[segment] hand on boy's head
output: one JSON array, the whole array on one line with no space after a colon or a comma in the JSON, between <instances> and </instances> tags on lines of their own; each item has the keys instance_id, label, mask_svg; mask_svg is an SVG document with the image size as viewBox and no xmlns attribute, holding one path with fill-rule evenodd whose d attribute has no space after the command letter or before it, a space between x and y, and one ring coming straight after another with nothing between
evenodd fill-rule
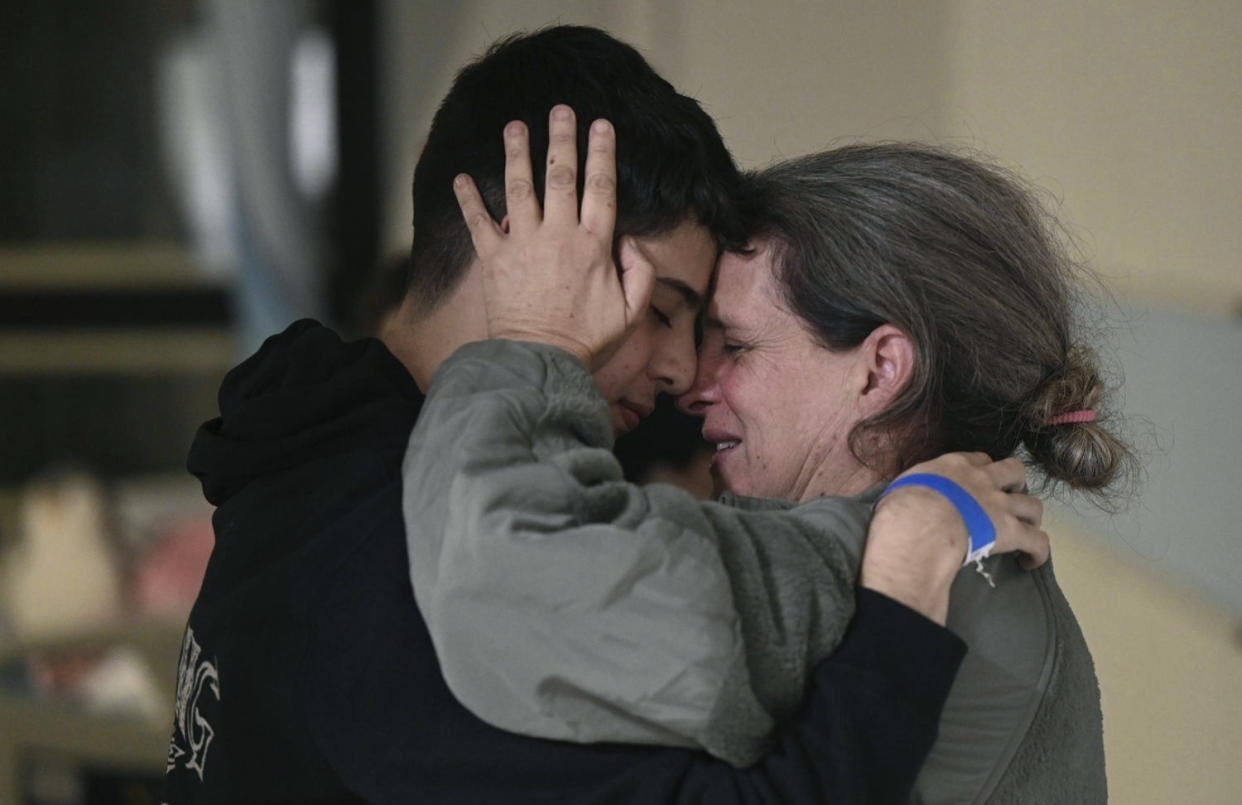
<instances>
[{"instance_id":1,"label":"hand on boy's head","mask_svg":"<svg viewBox=\"0 0 1242 805\"><path fill-rule=\"evenodd\" d=\"M654 280L654 268L623 240L619 251L622 256L620 273L612 258L616 203L616 136L608 121L595 121L590 128L581 215L577 195L577 129L573 111L564 105L553 108L550 115L544 205L535 197L527 128L520 122L511 122L505 128L507 226L497 224L489 215L472 180L465 175L456 178L453 186L480 262L489 337L547 343L567 350L593 371L602 365L624 341L647 308Z\"/></svg>"}]
</instances>

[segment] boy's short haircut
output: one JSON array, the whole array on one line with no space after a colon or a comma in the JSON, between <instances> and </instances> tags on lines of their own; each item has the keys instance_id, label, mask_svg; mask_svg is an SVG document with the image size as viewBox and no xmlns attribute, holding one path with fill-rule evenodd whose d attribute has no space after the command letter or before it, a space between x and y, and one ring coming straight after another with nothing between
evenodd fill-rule
<instances>
[{"instance_id":1,"label":"boy's short haircut","mask_svg":"<svg viewBox=\"0 0 1242 805\"><path fill-rule=\"evenodd\" d=\"M573 107L578 125L579 189L581 193L588 130L593 119L606 118L613 124L617 135L618 212L616 235L659 235L690 219L707 227L722 244L738 245L742 234L734 202L739 175L714 123L694 99L678 94L633 48L594 28L558 26L502 39L482 57L461 70L436 114L415 171L413 187L414 235L407 291L416 294L424 311L436 307L456 285L473 257L473 248L451 187L454 175L469 173L496 221L505 214L503 127L512 120L522 120L529 128L535 191L542 200L549 111L558 102Z\"/></svg>"}]
</instances>

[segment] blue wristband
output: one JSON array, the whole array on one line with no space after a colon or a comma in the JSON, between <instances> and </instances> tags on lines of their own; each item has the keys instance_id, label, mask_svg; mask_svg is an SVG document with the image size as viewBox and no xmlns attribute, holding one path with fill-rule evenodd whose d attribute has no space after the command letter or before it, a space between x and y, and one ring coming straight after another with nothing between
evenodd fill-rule
<instances>
[{"instance_id":1,"label":"blue wristband","mask_svg":"<svg viewBox=\"0 0 1242 805\"><path fill-rule=\"evenodd\" d=\"M970 545L963 565L976 562L988 555L996 541L996 529L987 514L974 498L965 490L954 482L942 476L928 473L917 473L898 478L886 488L880 497L884 496L893 490L905 486L924 486L940 493L956 508L967 529Z\"/></svg>"}]
</instances>

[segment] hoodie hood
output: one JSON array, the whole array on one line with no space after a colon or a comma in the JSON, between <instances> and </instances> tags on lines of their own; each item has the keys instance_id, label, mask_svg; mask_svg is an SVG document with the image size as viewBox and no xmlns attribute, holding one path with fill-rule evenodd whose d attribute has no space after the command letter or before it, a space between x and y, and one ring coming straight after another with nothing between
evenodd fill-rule
<instances>
[{"instance_id":1,"label":"hoodie hood","mask_svg":"<svg viewBox=\"0 0 1242 805\"><path fill-rule=\"evenodd\" d=\"M218 396L220 415L198 428L186 466L201 481L206 499L220 507L255 478L288 469L310 460L344 454L357 448L359 434L385 422L395 447L402 450L417 417L422 397L412 377L380 341L370 338L347 343L329 329L311 320L301 320L266 340L258 352L227 373Z\"/></svg>"}]
</instances>

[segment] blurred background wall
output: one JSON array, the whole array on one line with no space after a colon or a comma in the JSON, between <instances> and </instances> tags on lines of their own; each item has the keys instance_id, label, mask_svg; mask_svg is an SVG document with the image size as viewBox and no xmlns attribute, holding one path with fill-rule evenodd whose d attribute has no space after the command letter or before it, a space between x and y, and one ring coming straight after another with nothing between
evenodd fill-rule
<instances>
[{"instance_id":1,"label":"blurred background wall","mask_svg":"<svg viewBox=\"0 0 1242 805\"><path fill-rule=\"evenodd\" d=\"M369 2L203 0L72 2L5 3L3 60L9 130L7 174L0 225L0 421L6 422L0 460L0 547L19 541L25 484L68 459L86 462L136 536L118 538L134 558L170 525L205 516L179 466L196 424L214 413L214 388L229 363L296 316L315 314L359 332L367 328L351 315L382 255L406 252L410 241L410 178L426 127L457 69L502 34L558 22L600 25L639 47L665 76L709 110L743 168L858 139L915 139L984 152L1047 189L1112 297L1113 354L1150 474L1141 497L1115 517L1069 502L1049 512L1058 572L1095 653L1102 687L1111 792L1115 802L1236 802L1242 786L1242 489L1232 469L1242 445L1235 409L1242 400L1242 169L1233 151L1242 143L1242 7L1237 0L999 3L978 0L821 2L717 0ZM49 131L64 145L54 162L42 162ZM146 740L155 748L164 729L157 716Z\"/></svg>"}]
</instances>

